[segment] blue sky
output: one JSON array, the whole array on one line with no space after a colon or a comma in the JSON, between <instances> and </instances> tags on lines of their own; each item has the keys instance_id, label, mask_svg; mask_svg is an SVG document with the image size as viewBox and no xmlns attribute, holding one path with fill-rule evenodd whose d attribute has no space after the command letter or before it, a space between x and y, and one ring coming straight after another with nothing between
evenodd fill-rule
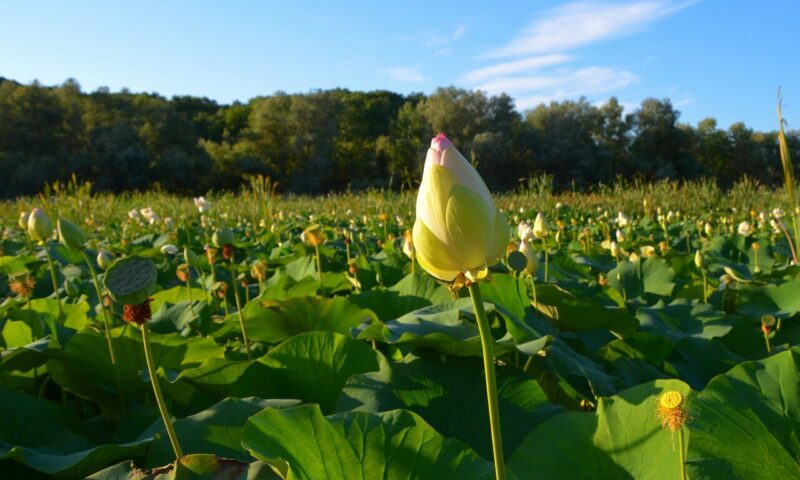
<instances>
[{"instance_id":1,"label":"blue sky","mask_svg":"<svg viewBox=\"0 0 800 480\"><path fill-rule=\"evenodd\" d=\"M723 128L739 120L761 130L774 130L776 90L783 86L784 114L792 128L800 128L800 63L796 49L800 42L800 0L653 0L557 2L537 1L468 2L384 2L136 1L0 2L0 75L27 83L35 79L45 84L57 84L72 76L87 92L106 85L113 90L154 91L169 96L177 94L203 95L226 103L280 90L291 92L338 87L361 90L387 89L403 93L432 91L438 86L453 85L512 95L520 111L542 102L585 96L591 101L601 103L614 94L630 110L646 97L669 97L682 113L682 121L693 123L712 115Z\"/></svg>"}]
</instances>

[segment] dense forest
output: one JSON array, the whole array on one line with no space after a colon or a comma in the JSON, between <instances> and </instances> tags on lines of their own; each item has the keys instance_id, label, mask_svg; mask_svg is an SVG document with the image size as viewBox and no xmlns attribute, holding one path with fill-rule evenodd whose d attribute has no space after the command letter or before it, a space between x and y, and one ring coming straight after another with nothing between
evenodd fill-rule
<instances>
[{"instance_id":1,"label":"dense forest","mask_svg":"<svg viewBox=\"0 0 800 480\"><path fill-rule=\"evenodd\" d=\"M610 183L618 178L669 179L713 178L723 187L746 175L765 183L779 183L782 178L776 132L757 132L738 122L722 130L713 118L704 119L696 127L678 122L680 114L668 99L645 99L636 111L626 114L616 97L597 107L585 99L549 103L519 114L508 95L493 96L453 87L439 89L427 96L420 94L402 95L386 91L356 92L340 89L294 94L279 93L225 106L210 99L188 96L165 97L150 93L112 92L103 88L86 94L73 79L55 87L22 84L0 77L0 167L4 180L0 185L0 198L39 192L45 182L68 179L73 173L82 181L93 181L95 191L116 191L157 187L169 192L190 193L237 188L247 173L264 173L278 182L280 192L315 193L372 187L401 188L416 184L430 137L439 131L445 132L477 167L492 189L514 189L521 179L547 173L558 187L583 188L601 182ZM788 135L795 158L800 157L800 134L795 130Z\"/></svg>"}]
</instances>

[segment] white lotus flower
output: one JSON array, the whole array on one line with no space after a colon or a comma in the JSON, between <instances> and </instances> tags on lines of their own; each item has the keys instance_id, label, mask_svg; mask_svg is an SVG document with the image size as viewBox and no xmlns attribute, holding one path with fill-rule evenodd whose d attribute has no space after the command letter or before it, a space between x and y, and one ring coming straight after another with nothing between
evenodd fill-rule
<instances>
[{"instance_id":1,"label":"white lotus flower","mask_svg":"<svg viewBox=\"0 0 800 480\"><path fill-rule=\"evenodd\" d=\"M530 275L534 275L538 268L538 258L530 243L527 239L523 239L520 243L518 250L525 255L527 261L525 269L525 272Z\"/></svg>"},{"instance_id":2,"label":"white lotus flower","mask_svg":"<svg viewBox=\"0 0 800 480\"><path fill-rule=\"evenodd\" d=\"M624 213L620 211L618 213L616 221L619 227L624 228L629 224L629 219Z\"/></svg>"},{"instance_id":3,"label":"white lotus flower","mask_svg":"<svg viewBox=\"0 0 800 480\"><path fill-rule=\"evenodd\" d=\"M743 236L747 236L751 234L753 230L749 222L745 221L743 221L738 225L737 229L738 233Z\"/></svg>"},{"instance_id":4,"label":"white lotus flower","mask_svg":"<svg viewBox=\"0 0 800 480\"><path fill-rule=\"evenodd\" d=\"M211 202L207 200L202 196L194 197L194 203L200 213L204 213L209 210L211 206Z\"/></svg>"}]
</instances>

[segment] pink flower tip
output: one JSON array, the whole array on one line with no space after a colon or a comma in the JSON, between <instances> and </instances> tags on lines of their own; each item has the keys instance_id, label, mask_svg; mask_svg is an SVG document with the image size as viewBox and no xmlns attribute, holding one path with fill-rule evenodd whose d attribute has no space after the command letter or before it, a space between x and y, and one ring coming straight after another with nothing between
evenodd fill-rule
<instances>
[{"instance_id":1,"label":"pink flower tip","mask_svg":"<svg viewBox=\"0 0 800 480\"><path fill-rule=\"evenodd\" d=\"M449 139L440 131L437 136L433 138L431 144L431 148L438 152L442 152L445 149L452 145Z\"/></svg>"}]
</instances>

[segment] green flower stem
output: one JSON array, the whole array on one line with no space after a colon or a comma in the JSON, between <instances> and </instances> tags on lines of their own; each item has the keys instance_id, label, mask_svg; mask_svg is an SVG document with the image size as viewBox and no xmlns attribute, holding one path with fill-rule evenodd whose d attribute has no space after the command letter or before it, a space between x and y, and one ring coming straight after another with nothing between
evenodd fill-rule
<instances>
[{"instance_id":1,"label":"green flower stem","mask_svg":"<svg viewBox=\"0 0 800 480\"><path fill-rule=\"evenodd\" d=\"M541 240L543 249L544 251L545 267L544 272L544 281L546 284L548 280L549 260L549 256L546 241L544 237L544 235Z\"/></svg>"},{"instance_id":2,"label":"green flower stem","mask_svg":"<svg viewBox=\"0 0 800 480\"><path fill-rule=\"evenodd\" d=\"M320 295L324 297L324 289L322 275L322 271L320 251L318 245L315 245L316 261L318 276L320 287Z\"/></svg>"},{"instance_id":3,"label":"green flower stem","mask_svg":"<svg viewBox=\"0 0 800 480\"><path fill-rule=\"evenodd\" d=\"M505 472L498 401L494 363L493 340L483 303L478 282L472 282L468 287L477 321L480 336L485 374L488 405L495 471L497 480L505 480Z\"/></svg>"},{"instance_id":4,"label":"green flower stem","mask_svg":"<svg viewBox=\"0 0 800 480\"><path fill-rule=\"evenodd\" d=\"M533 300L534 304L537 304L537 296L536 291L535 278L534 274L532 274L528 277L530 277L530 281L532 289Z\"/></svg>"},{"instance_id":5,"label":"green flower stem","mask_svg":"<svg viewBox=\"0 0 800 480\"><path fill-rule=\"evenodd\" d=\"M82 250L82 256L89 269L103 315L104 331L111 362L115 372L117 387L120 398L120 404L123 411L125 410L125 403L124 399L120 372L116 362L116 356L114 351L110 329L110 324L106 307L104 304L102 293L97 275L89 258L85 250Z\"/></svg>"},{"instance_id":6,"label":"green flower stem","mask_svg":"<svg viewBox=\"0 0 800 480\"><path fill-rule=\"evenodd\" d=\"M44 249L48 263L51 279L53 286L58 305L59 319L63 316L63 313L61 299L58 292L58 286L55 271L54 264L51 256L46 242L44 242Z\"/></svg>"},{"instance_id":7,"label":"green flower stem","mask_svg":"<svg viewBox=\"0 0 800 480\"><path fill-rule=\"evenodd\" d=\"M231 255L230 262L231 284L234 291L234 295L236 303L238 316L242 333L243 340L248 359L252 358L242 310L240 299L236 283L236 275L233 255Z\"/></svg>"},{"instance_id":8,"label":"green flower stem","mask_svg":"<svg viewBox=\"0 0 800 480\"><path fill-rule=\"evenodd\" d=\"M687 478L685 463L684 433L681 427L678 432L679 450L680 472L680 476L681 480L686 480Z\"/></svg>"},{"instance_id":9,"label":"green flower stem","mask_svg":"<svg viewBox=\"0 0 800 480\"><path fill-rule=\"evenodd\" d=\"M703 268L700 268L701 271L703 279L703 299L704 303L708 303L708 290L707 277L705 272Z\"/></svg>"},{"instance_id":10,"label":"green flower stem","mask_svg":"<svg viewBox=\"0 0 800 480\"><path fill-rule=\"evenodd\" d=\"M155 398L172 447L177 458L183 457L183 455L176 433L174 429L162 395L152 356L150 345L148 324L145 321L141 326L142 337L144 348L146 363L151 384L153 388Z\"/></svg>"},{"instance_id":11,"label":"green flower stem","mask_svg":"<svg viewBox=\"0 0 800 480\"><path fill-rule=\"evenodd\" d=\"M767 354L770 355L771 355L771 345L768 332L763 332L763 334L766 346Z\"/></svg>"},{"instance_id":12,"label":"green flower stem","mask_svg":"<svg viewBox=\"0 0 800 480\"><path fill-rule=\"evenodd\" d=\"M187 295L191 313L193 318L197 317L196 316L195 310L194 310L190 283L191 269L187 267L187 276L186 283Z\"/></svg>"},{"instance_id":13,"label":"green flower stem","mask_svg":"<svg viewBox=\"0 0 800 480\"><path fill-rule=\"evenodd\" d=\"M211 277L211 281L212 289L216 281L216 274L215 265L213 261L209 263L210 273ZM216 296L212 293L211 297L212 305L213 310L218 313L219 307ZM227 315L227 307L226 309L226 317Z\"/></svg>"},{"instance_id":14,"label":"green flower stem","mask_svg":"<svg viewBox=\"0 0 800 480\"><path fill-rule=\"evenodd\" d=\"M103 315L105 335L106 337L111 362L116 370L116 358L111 338L109 320L107 310L103 302L103 297L99 282L96 273L88 256L85 251L81 251L82 255L86 264L89 269L99 302Z\"/></svg>"}]
</instances>

